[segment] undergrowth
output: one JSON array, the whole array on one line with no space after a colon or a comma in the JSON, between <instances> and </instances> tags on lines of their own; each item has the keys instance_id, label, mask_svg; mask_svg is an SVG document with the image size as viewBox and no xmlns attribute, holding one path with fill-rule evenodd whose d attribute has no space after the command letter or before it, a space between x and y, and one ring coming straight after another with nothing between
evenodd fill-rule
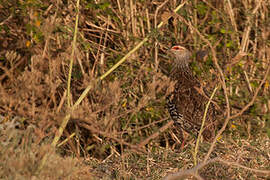
<instances>
[{"instance_id":1,"label":"undergrowth","mask_svg":"<svg viewBox=\"0 0 270 180\"><path fill-rule=\"evenodd\" d=\"M1 140L0 173L1 179L85 179L89 178L120 179L134 179L139 178L160 179L173 172L186 172L198 179L202 177L206 179L267 179L270 170L269 157L270 118L269 63L270 55L269 38L269 9L270 5L268 1L196 1L149 1L105 1L82 0L77 11L76 6L77 1L64 1L54 0L43 2L36 0L23 1L13 0L1 0L0 5L0 117ZM182 139L179 135L179 130L174 127L165 108L165 98L172 90L174 83L169 77L173 62L166 53L174 44L180 44L193 52L192 69L208 91L212 92L215 87L219 87L214 99L219 109L220 135L214 143L201 142L197 159L201 164L209 151L209 157L206 164L193 172L194 168L193 156L195 138L188 135L184 148L180 149ZM200 50L208 50L208 56L202 60L196 56ZM40 166L47 152L50 152L44 166ZM71 59L74 59L71 75L69 72ZM78 30L75 31L76 14L78 18ZM67 127L63 125L63 121L68 114ZM71 78L69 96L68 81L69 74ZM175 13L174 11L182 2L183 6ZM64 127L63 134L59 133L59 126ZM72 43L75 34L77 39L74 47ZM82 98L80 103L76 104L78 98ZM57 134L62 137L56 141ZM121 66L115 66L120 60ZM49 146L54 141L55 146ZM86 92L86 96L81 95Z\"/></svg>"}]
</instances>

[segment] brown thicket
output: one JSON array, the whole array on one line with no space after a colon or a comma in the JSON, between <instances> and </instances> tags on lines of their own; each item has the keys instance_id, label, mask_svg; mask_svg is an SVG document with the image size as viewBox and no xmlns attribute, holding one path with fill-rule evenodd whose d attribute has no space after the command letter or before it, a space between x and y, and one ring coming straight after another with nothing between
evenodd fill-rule
<instances>
[{"instance_id":1,"label":"brown thicket","mask_svg":"<svg viewBox=\"0 0 270 180\"><path fill-rule=\"evenodd\" d=\"M269 173L269 134L270 130L269 69L270 50L269 43L270 5L268 0L243 1L229 0L220 2L216 0L206 1L183 1L177 0L137 1L133 0L69 1L54 0L43 2L35 0L30 1L4 0L0 3L0 127L1 154L0 177L4 179L55 178L62 179L69 178L73 179L93 177L122 178L161 178L172 172L180 172L166 178L173 178L183 176L193 176L198 179L215 179L225 177L232 179L241 178L264 179ZM225 112L213 142L200 144L195 148L194 138L189 137L183 150L179 151L179 143L178 132L174 130L165 107L165 97L171 92L175 82L168 79L172 66L166 51L176 44L180 44L193 52L203 49L208 49L209 57L195 61L195 53L191 64L192 70L199 79L209 83L204 85L210 93L218 86L213 101ZM53 178L50 174L56 167L63 168ZM69 156L76 156L78 160L68 160ZM56 148L56 153L47 149ZM68 165L62 167L63 162ZM177 7L181 9L174 12Z\"/></svg>"}]
</instances>

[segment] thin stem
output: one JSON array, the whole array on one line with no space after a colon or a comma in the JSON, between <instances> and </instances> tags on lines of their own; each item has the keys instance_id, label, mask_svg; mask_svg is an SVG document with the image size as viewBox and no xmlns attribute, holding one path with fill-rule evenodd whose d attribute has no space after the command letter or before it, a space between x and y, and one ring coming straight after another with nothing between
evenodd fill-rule
<instances>
[{"instance_id":1,"label":"thin stem","mask_svg":"<svg viewBox=\"0 0 270 180\"><path fill-rule=\"evenodd\" d=\"M209 107L210 104L218 88L218 86L217 86L212 93L210 98L207 103L206 106L203 116L201 127L199 133L196 143L194 153L194 164L196 167L197 163L197 156L199 144L199 142L201 138L204 128L205 121L206 117Z\"/></svg>"}]
</instances>

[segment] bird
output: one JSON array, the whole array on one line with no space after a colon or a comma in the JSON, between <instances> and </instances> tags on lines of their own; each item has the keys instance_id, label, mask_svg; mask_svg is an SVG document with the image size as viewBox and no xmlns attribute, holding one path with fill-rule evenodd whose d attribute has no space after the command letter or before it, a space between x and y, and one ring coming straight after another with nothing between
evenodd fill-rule
<instances>
[{"instance_id":1,"label":"bird","mask_svg":"<svg viewBox=\"0 0 270 180\"><path fill-rule=\"evenodd\" d=\"M200 82L193 73L190 64L192 55L190 51L184 47L179 45L174 45L169 51L171 56L173 60L173 66L171 71L169 74L170 79L176 82L173 91L166 98L166 106L171 118L176 126L179 127L186 132L193 135L197 137L201 128L202 120L206 105L209 100L206 90L202 86ZM215 109L212 103L211 103L207 112L204 129L202 134L204 139L208 141L212 139L214 136L216 126L215 123Z\"/></svg>"}]
</instances>

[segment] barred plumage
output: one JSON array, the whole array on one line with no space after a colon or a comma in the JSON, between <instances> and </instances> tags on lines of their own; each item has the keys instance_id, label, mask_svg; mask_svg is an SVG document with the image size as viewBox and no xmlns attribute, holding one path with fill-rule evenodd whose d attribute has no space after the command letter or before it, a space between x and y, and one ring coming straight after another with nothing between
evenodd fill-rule
<instances>
[{"instance_id":1,"label":"barred plumage","mask_svg":"<svg viewBox=\"0 0 270 180\"><path fill-rule=\"evenodd\" d=\"M176 125L180 125L181 128L189 132L190 133L192 133L197 136L200 129L200 126L196 124L192 123L188 121L184 118L183 119L183 115L179 113L176 107L175 101L174 103L172 99L173 94L171 94L166 97L166 103L168 111L170 115L170 116Z\"/></svg>"},{"instance_id":2,"label":"barred plumage","mask_svg":"<svg viewBox=\"0 0 270 180\"><path fill-rule=\"evenodd\" d=\"M171 94L166 97L168 111L172 119L176 125L181 127L185 131L194 134L196 137L201 127L201 123L206 104L208 101L207 97L199 93L198 89L202 89L200 83L196 77L193 74L189 66L191 54L187 49L181 46L174 46L170 49L174 57L174 66L170 76L170 78L176 81L175 85L174 90ZM209 109L206 117L205 128L203 132L204 139L209 139L213 136L215 128L214 120L215 118L215 110L212 104Z\"/></svg>"}]
</instances>

